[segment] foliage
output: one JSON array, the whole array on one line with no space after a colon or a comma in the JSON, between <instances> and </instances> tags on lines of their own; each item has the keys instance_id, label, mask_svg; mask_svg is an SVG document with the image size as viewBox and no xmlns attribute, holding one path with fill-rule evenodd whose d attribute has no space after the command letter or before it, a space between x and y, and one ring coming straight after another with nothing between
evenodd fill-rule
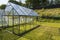
<instances>
[{"instance_id":1,"label":"foliage","mask_svg":"<svg viewBox=\"0 0 60 40\"><path fill-rule=\"evenodd\" d=\"M8 1L16 4L21 5L22 5L22 2L18 2L15 0L10 0Z\"/></svg>"},{"instance_id":2,"label":"foliage","mask_svg":"<svg viewBox=\"0 0 60 40\"><path fill-rule=\"evenodd\" d=\"M41 17L49 18L54 19L59 19L60 17L60 10L59 12L60 8L55 8L53 9L47 9L35 10L40 16ZM53 10L54 10L54 11L53 12Z\"/></svg>"},{"instance_id":3,"label":"foliage","mask_svg":"<svg viewBox=\"0 0 60 40\"><path fill-rule=\"evenodd\" d=\"M38 0L26 0L26 6L30 8L38 8L40 5L40 1Z\"/></svg>"},{"instance_id":4,"label":"foliage","mask_svg":"<svg viewBox=\"0 0 60 40\"><path fill-rule=\"evenodd\" d=\"M42 3L41 6L43 7L47 5L47 0L42 0L41 3Z\"/></svg>"},{"instance_id":5,"label":"foliage","mask_svg":"<svg viewBox=\"0 0 60 40\"><path fill-rule=\"evenodd\" d=\"M5 9L6 5L4 4L0 6L0 9Z\"/></svg>"}]
</instances>

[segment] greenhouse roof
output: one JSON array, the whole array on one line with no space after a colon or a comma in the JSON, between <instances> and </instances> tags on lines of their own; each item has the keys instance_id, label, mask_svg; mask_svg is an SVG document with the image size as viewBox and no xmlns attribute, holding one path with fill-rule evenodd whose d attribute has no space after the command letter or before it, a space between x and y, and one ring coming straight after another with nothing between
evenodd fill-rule
<instances>
[{"instance_id":1,"label":"greenhouse roof","mask_svg":"<svg viewBox=\"0 0 60 40\"><path fill-rule=\"evenodd\" d=\"M31 9L29 9L25 7L23 7L19 5L9 2L6 7L5 11L8 12L6 11L11 11L13 9L18 13L16 14L14 12L14 15L19 15L31 16L38 16L38 14L34 11Z\"/></svg>"}]
</instances>

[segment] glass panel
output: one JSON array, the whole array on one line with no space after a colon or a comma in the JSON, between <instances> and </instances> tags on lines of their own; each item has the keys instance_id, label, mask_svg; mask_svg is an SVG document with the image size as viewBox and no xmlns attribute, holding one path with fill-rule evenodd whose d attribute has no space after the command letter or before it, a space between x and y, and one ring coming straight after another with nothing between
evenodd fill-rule
<instances>
[{"instance_id":1,"label":"glass panel","mask_svg":"<svg viewBox=\"0 0 60 40\"><path fill-rule=\"evenodd\" d=\"M9 11L9 13L12 9L12 7L11 6L7 6L5 10L5 11Z\"/></svg>"},{"instance_id":2,"label":"glass panel","mask_svg":"<svg viewBox=\"0 0 60 40\"><path fill-rule=\"evenodd\" d=\"M4 10L0 10L0 27L5 26L7 25L7 21L6 21L4 16L3 15L5 14Z\"/></svg>"},{"instance_id":3,"label":"glass panel","mask_svg":"<svg viewBox=\"0 0 60 40\"><path fill-rule=\"evenodd\" d=\"M26 15L28 15L28 14L24 9L23 7L19 6L19 9L23 11L22 12Z\"/></svg>"},{"instance_id":4,"label":"glass panel","mask_svg":"<svg viewBox=\"0 0 60 40\"><path fill-rule=\"evenodd\" d=\"M20 15L24 15L33 16L38 16L38 14L32 10L21 6L11 3L10 3L18 14Z\"/></svg>"},{"instance_id":5,"label":"glass panel","mask_svg":"<svg viewBox=\"0 0 60 40\"><path fill-rule=\"evenodd\" d=\"M17 5L10 3L18 14L21 15L25 15L19 8Z\"/></svg>"},{"instance_id":6,"label":"glass panel","mask_svg":"<svg viewBox=\"0 0 60 40\"><path fill-rule=\"evenodd\" d=\"M24 7L22 8L26 11L24 12L27 12L28 15L33 16L38 16L38 14L32 10Z\"/></svg>"}]
</instances>

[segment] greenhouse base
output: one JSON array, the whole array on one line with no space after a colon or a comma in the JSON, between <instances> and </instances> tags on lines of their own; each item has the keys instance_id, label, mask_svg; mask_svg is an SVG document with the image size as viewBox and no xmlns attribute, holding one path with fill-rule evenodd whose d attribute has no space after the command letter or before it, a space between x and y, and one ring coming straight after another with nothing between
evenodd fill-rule
<instances>
[{"instance_id":1,"label":"greenhouse base","mask_svg":"<svg viewBox=\"0 0 60 40\"><path fill-rule=\"evenodd\" d=\"M37 26L31 29L20 34L12 33L14 34L21 37L22 36L27 33L41 26L39 25L37 25Z\"/></svg>"}]
</instances>

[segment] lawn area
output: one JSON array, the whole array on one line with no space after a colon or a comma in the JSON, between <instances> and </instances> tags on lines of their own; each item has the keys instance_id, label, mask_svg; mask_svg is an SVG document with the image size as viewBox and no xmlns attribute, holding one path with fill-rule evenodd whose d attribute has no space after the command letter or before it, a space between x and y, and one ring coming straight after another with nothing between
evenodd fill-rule
<instances>
[{"instance_id":1,"label":"lawn area","mask_svg":"<svg viewBox=\"0 0 60 40\"><path fill-rule=\"evenodd\" d=\"M42 25L38 28L36 29L35 29L30 32L26 34L21 37L18 36L8 32L4 30L3 35L3 40L60 40L60 23L56 23L48 22L41 22L39 23L38 21L38 24Z\"/></svg>"},{"instance_id":2,"label":"lawn area","mask_svg":"<svg viewBox=\"0 0 60 40\"><path fill-rule=\"evenodd\" d=\"M49 22L51 23L47 22L40 22L40 25L48 27L53 27L60 28L60 23L53 23Z\"/></svg>"},{"instance_id":3,"label":"lawn area","mask_svg":"<svg viewBox=\"0 0 60 40\"><path fill-rule=\"evenodd\" d=\"M60 40L60 23L47 22L41 22L38 24L42 25L40 27L28 33L22 37L17 40L24 40L22 39L31 40Z\"/></svg>"}]
</instances>

